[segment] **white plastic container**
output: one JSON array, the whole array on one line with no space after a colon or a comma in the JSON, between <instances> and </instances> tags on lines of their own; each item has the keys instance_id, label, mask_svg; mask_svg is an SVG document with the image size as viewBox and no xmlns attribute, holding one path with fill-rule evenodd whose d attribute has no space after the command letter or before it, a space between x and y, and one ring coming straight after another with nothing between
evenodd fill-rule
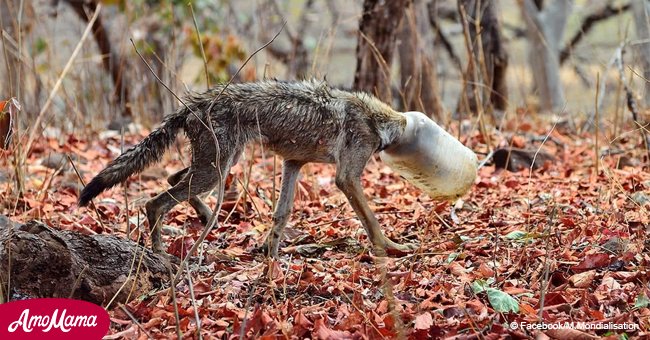
<instances>
[{"instance_id":1,"label":"white plastic container","mask_svg":"<svg viewBox=\"0 0 650 340\"><path fill-rule=\"evenodd\" d=\"M431 198L453 200L465 194L472 186L477 174L478 159L474 152L465 146L421 112L412 111L403 113L407 119L407 124L404 132L396 142L381 152L380 156L383 161L414 185L428 194Z\"/></svg>"}]
</instances>

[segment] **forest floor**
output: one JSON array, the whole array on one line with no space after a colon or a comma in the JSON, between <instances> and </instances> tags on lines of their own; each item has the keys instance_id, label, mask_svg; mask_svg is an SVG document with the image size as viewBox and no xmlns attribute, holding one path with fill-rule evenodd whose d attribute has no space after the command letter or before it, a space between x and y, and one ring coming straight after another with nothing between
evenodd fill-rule
<instances>
[{"instance_id":1,"label":"forest floor","mask_svg":"<svg viewBox=\"0 0 650 340\"><path fill-rule=\"evenodd\" d=\"M137 323L121 309L111 310L111 338L163 338L176 335L177 329L188 338L196 337L198 311L201 333L206 337L297 338L435 338L445 337L492 338L508 334L518 339L541 334L524 326L545 323L584 322L587 329L543 329L543 334L554 338L635 337L650 336L650 213L650 173L643 166L644 148L634 130L612 144L600 142L610 153L600 158L597 173L592 134L574 135L557 127L523 124L509 128L517 133L491 133L491 143L548 152L556 158L534 171L509 172L489 164L481 168L473 190L456 203L433 201L391 171L377 159L370 160L361 182L386 236L398 242L417 242L421 247L416 253L386 258L374 258L360 224L343 195L334 184L334 166L314 164L304 167L298 184L294 210L278 260L270 261L254 251L263 241L272 223L271 216L280 180L280 161L257 147L232 170L236 182L226 196L217 226L209 235L200 254L202 258L191 265L191 276L176 287L177 319L167 290L136 297L125 306ZM116 187L94 200L101 217L91 210L75 206L81 184L64 154L69 154L86 182L120 153L121 136L105 134L95 138L68 136L62 140L39 138L27 160L24 198L16 199L10 157L0 157L0 212L21 223L36 218L54 227L88 234L109 233L148 243L148 229L143 225L145 200L169 187L164 178L189 163L183 146L172 148L162 163L129 180L126 187ZM183 257L203 229L190 205L182 204L167 215L164 233L168 253ZM462 141L477 152L487 152L484 139L477 131ZM143 132L124 136L126 146L135 144L147 134ZM599 329L628 326L632 329ZM214 207L214 195L206 199ZM132 232L126 236L127 221Z\"/></svg>"}]
</instances>

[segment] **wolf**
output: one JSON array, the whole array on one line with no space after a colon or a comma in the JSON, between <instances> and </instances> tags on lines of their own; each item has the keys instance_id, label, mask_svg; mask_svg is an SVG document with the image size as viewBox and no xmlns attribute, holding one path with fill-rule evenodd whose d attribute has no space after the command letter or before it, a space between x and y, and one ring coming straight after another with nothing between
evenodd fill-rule
<instances>
[{"instance_id":1,"label":"wolf","mask_svg":"<svg viewBox=\"0 0 650 340\"><path fill-rule=\"evenodd\" d=\"M113 160L88 183L80 194L78 204L83 207L103 191L116 185L161 159L164 153L174 142L181 128L190 140L192 153L191 165L167 178L171 188L149 200L145 205L153 251L163 252L160 231L161 222L167 212L180 202L189 201L203 223L207 222L212 212L199 196L217 187L222 194L225 175L237 161L248 143L259 142L283 158L281 189L277 205L273 215L273 226L262 247L268 256L277 257L280 240L291 213L294 199L295 185L300 169L308 162L332 163L336 165L335 184L345 195L364 228L375 251L411 252L417 248L415 244L399 244L382 235L378 221L367 203L360 180L366 164L373 155L398 143L407 129L407 116L395 110L372 95L333 88L323 81L311 80L292 82L266 80L256 82L219 85L203 93L190 93L176 111L163 119L161 125L139 143ZM219 202L224 195L218 195Z\"/></svg>"}]
</instances>

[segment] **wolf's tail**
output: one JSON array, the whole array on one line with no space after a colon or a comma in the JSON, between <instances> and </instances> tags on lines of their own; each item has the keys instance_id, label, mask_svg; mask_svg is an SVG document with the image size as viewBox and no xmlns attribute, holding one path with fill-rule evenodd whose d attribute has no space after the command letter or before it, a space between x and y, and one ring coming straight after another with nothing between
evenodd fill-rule
<instances>
[{"instance_id":1,"label":"wolf's tail","mask_svg":"<svg viewBox=\"0 0 650 340\"><path fill-rule=\"evenodd\" d=\"M124 181L133 174L141 172L147 167L156 162L160 161L165 152L173 143L180 129L185 128L185 122L189 111L186 107L182 106L176 112L164 118L160 126L149 134L145 139L116 158L87 184L80 194L78 202L79 206L85 206L95 197L105 190L110 188Z\"/></svg>"}]
</instances>

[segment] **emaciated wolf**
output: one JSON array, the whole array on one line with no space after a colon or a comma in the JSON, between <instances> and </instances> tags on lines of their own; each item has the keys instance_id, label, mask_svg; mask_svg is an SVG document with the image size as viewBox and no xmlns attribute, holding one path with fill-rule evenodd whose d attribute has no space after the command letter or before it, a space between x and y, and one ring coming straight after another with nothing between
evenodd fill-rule
<instances>
[{"instance_id":1,"label":"emaciated wolf","mask_svg":"<svg viewBox=\"0 0 650 340\"><path fill-rule=\"evenodd\" d=\"M420 112L400 113L371 95L359 92L350 92L329 87L324 81L287 82L267 80L249 83L220 85L204 93L188 95L178 110L164 118L161 125L142 141L116 158L85 186L79 197L79 206L85 206L103 191L116 185L161 159L166 149L173 144L179 131L183 129L191 142L192 161L190 166L169 177L168 181L173 187L145 203L153 251L163 252L159 228L166 213L180 202L188 200L204 224L213 213L198 196L218 187L222 199L225 174L237 162L247 143L259 141L283 158L282 182L278 203L273 216L273 226L263 247L269 256L277 257L279 243L293 207L295 183L302 166L309 162L332 163L336 165L335 184L345 195L362 224L375 251L383 253L387 251L408 252L417 249L414 244L399 244L382 235L378 221L369 207L361 186L360 178L367 162L375 152L381 152L380 157L410 181L436 199L454 199L466 193L476 178L477 156Z\"/></svg>"}]
</instances>

